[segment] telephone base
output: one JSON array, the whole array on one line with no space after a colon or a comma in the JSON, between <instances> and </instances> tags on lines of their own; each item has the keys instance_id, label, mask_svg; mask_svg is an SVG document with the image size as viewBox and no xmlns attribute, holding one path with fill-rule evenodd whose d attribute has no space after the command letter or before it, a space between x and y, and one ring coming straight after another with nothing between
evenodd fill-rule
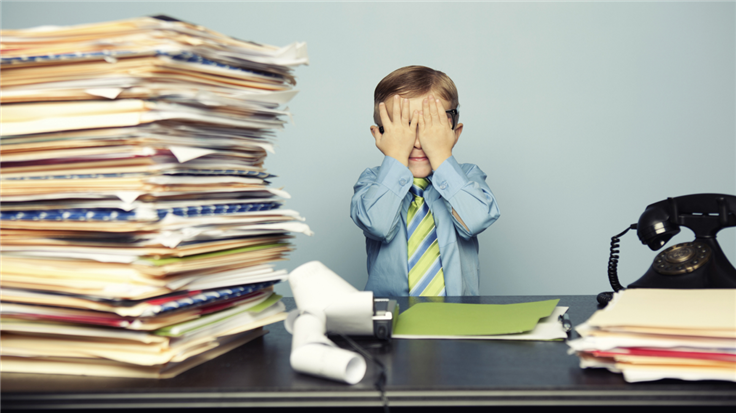
<instances>
[{"instance_id":1,"label":"telephone base","mask_svg":"<svg viewBox=\"0 0 736 413\"><path fill-rule=\"evenodd\" d=\"M736 270L730 263L714 238L696 238L695 242L682 243L669 248L657 256L648 271L638 280L628 286L628 288L663 288L686 289L725 288L736 288Z\"/></svg>"}]
</instances>

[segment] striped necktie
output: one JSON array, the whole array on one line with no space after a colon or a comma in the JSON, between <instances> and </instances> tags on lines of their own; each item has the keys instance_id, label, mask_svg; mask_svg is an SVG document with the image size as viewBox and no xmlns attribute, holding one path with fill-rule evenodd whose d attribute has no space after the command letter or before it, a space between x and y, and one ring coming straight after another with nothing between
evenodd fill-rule
<instances>
[{"instance_id":1,"label":"striped necktie","mask_svg":"<svg viewBox=\"0 0 736 413\"><path fill-rule=\"evenodd\" d=\"M414 178L414 183L409 191L414 195L414 201L410 204L407 216L408 262L409 296L446 296L443 271L441 263L440 254L435 225L433 217L423 197L424 191L430 183L426 178Z\"/></svg>"}]
</instances>

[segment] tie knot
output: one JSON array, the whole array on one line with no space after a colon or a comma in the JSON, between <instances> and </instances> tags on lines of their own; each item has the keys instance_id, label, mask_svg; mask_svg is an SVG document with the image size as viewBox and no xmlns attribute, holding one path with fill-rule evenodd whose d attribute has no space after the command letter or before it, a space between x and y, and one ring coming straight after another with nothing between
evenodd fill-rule
<instances>
[{"instance_id":1,"label":"tie knot","mask_svg":"<svg viewBox=\"0 0 736 413\"><path fill-rule=\"evenodd\" d=\"M425 178L414 178L412 187L410 188L410 192L416 196L417 197L422 197L423 199L424 189L429 185L429 181Z\"/></svg>"}]
</instances>

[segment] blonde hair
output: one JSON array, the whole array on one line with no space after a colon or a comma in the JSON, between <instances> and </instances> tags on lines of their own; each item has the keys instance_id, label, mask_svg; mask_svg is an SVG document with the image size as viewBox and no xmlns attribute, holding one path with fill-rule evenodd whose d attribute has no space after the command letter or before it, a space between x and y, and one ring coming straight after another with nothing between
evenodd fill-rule
<instances>
[{"instance_id":1,"label":"blonde hair","mask_svg":"<svg viewBox=\"0 0 736 413\"><path fill-rule=\"evenodd\" d=\"M392 96L398 94L403 97L410 98L423 95L431 91L450 103L450 108L457 108L459 104L457 88L452 80L445 73L423 66L414 66L403 67L394 71L382 79L377 86L374 92L374 121L377 125L381 125L380 117L378 108L380 103Z\"/></svg>"}]
</instances>

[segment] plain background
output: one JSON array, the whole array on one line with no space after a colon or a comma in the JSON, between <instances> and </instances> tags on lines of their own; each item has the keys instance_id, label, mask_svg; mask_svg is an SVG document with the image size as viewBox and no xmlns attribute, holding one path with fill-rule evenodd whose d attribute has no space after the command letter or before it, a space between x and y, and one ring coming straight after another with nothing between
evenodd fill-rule
<instances>
[{"instance_id":1,"label":"plain background","mask_svg":"<svg viewBox=\"0 0 736 413\"><path fill-rule=\"evenodd\" d=\"M280 177L273 181L292 195L286 206L301 212L316 235L296 235L290 260L277 265L288 270L317 259L361 290L366 281L364 237L348 216L353 183L366 167L379 165L382 159L371 135L373 89L384 76L400 67L419 63L445 72L456 82L460 95L460 119L466 126L454 153L459 162L475 163L489 175L487 181L499 203L502 218L480 235L481 295L539 295L594 294L609 289L606 273L610 238L634 223L647 205L668 197L696 193L736 193L736 8L733 2L699 3L505 2L406 2L294 2L18 2L2 1L2 29L89 23L164 13L242 39L281 46L300 40L308 43L310 65L297 68L299 95L288 105L296 121L280 133L276 154L266 158L267 169ZM655 255L631 233L623 237L619 275L624 285L643 275ZM732 262L736 262L736 229L723 230L718 239ZM668 246L691 240L692 232L685 228ZM276 290L291 296L285 282Z\"/></svg>"}]
</instances>

